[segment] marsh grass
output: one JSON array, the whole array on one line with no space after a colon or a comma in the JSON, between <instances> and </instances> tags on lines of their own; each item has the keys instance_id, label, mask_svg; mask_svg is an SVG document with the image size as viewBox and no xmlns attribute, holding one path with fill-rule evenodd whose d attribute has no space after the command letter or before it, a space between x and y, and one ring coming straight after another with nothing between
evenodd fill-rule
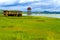
<instances>
[{"instance_id":1,"label":"marsh grass","mask_svg":"<svg viewBox=\"0 0 60 40\"><path fill-rule=\"evenodd\" d=\"M59 37L60 39L60 19L56 18L51 18L38 16L37 17L33 16L27 16L17 17L5 16L1 15L0 18L0 40L60 40Z\"/></svg>"}]
</instances>

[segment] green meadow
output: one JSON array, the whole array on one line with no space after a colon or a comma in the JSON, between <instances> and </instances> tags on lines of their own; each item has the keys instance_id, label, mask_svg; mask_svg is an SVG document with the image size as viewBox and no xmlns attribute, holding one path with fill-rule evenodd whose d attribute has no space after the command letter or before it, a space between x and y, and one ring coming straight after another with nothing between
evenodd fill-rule
<instances>
[{"instance_id":1,"label":"green meadow","mask_svg":"<svg viewBox=\"0 0 60 40\"><path fill-rule=\"evenodd\" d=\"M60 40L60 19L56 18L45 17L39 16L26 16L18 17L14 17L8 16L0 15L0 40Z\"/></svg>"}]
</instances>

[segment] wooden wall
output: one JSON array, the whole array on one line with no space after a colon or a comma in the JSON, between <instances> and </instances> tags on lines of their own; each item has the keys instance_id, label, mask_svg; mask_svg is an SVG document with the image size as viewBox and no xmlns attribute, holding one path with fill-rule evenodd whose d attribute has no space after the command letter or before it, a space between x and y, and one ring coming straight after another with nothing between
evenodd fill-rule
<instances>
[{"instance_id":1,"label":"wooden wall","mask_svg":"<svg viewBox=\"0 0 60 40\"><path fill-rule=\"evenodd\" d=\"M6 16L10 15L19 16L17 15L22 16L22 11L4 11L4 15Z\"/></svg>"}]
</instances>

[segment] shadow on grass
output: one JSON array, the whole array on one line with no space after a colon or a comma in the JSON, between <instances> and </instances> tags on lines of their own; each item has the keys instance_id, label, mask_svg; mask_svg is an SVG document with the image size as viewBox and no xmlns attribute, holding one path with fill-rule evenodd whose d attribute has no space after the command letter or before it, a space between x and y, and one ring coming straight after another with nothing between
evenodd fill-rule
<instances>
[{"instance_id":1,"label":"shadow on grass","mask_svg":"<svg viewBox=\"0 0 60 40\"><path fill-rule=\"evenodd\" d=\"M13 28L15 26L1 26L1 28Z\"/></svg>"},{"instance_id":2,"label":"shadow on grass","mask_svg":"<svg viewBox=\"0 0 60 40\"><path fill-rule=\"evenodd\" d=\"M44 38L31 38L31 40L47 40Z\"/></svg>"},{"instance_id":3,"label":"shadow on grass","mask_svg":"<svg viewBox=\"0 0 60 40\"><path fill-rule=\"evenodd\" d=\"M6 37L2 38L4 37L0 38L0 40L23 40L19 38L19 39L15 37L10 37L4 38Z\"/></svg>"},{"instance_id":4,"label":"shadow on grass","mask_svg":"<svg viewBox=\"0 0 60 40\"><path fill-rule=\"evenodd\" d=\"M35 20L38 22L45 22L45 20Z\"/></svg>"}]
</instances>

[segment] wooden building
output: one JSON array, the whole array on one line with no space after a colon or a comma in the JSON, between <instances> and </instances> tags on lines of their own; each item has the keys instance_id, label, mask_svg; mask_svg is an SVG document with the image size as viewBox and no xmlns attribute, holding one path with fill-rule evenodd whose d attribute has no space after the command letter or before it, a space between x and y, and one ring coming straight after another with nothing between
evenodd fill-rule
<instances>
[{"instance_id":1,"label":"wooden building","mask_svg":"<svg viewBox=\"0 0 60 40\"><path fill-rule=\"evenodd\" d=\"M18 11L12 10L3 10L3 14L6 16L22 16L22 11Z\"/></svg>"}]
</instances>

